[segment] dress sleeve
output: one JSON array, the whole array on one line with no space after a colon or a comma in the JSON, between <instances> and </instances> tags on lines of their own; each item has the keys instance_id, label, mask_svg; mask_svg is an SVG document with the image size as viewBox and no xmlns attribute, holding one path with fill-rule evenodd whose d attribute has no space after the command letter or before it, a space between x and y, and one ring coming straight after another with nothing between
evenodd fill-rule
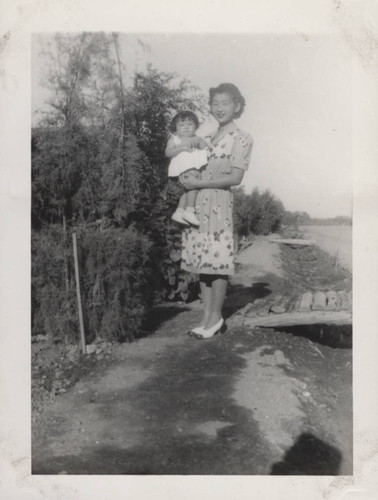
<instances>
[{"instance_id":1,"label":"dress sleeve","mask_svg":"<svg viewBox=\"0 0 378 500\"><path fill-rule=\"evenodd\" d=\"M231 151L230 158L230 166L240 168L247 171L250 161L253 143L253 140L250 134L240 131L235 138Z\"/></svg>"}]
</instances>

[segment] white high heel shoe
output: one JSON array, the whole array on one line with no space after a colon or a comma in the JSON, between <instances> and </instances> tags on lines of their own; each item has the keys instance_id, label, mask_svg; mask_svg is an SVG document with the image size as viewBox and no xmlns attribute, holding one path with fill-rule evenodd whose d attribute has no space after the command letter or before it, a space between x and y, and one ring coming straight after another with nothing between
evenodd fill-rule
<instances>
[{"instance_id":1,"label":"white high heel shoe","mask_svg":"<svg viewBox=\"0 0 378 500\"><path fill-rule=\"evenodd\" d=\"M223 333L226 331L227 327L223 319L224 318L221 318L218 323L217 323L212 327L208 329L203 329L201 333L196 334L196 338L200 340L202 339L206 339L211 338L215 335L219 333Z\"/></svg>"},{"instance_id":2,"label":"white high heel shoe","mask_svg":"<svg viewBox=\"0 0 378 500\"><path fill-rule=\"evenodd\" d=\"M204 330L204 325L202 326L196 327L192 329L187 332L189 336L196 336L197 334L201 334Z\"/></svg>"}]
</instances>

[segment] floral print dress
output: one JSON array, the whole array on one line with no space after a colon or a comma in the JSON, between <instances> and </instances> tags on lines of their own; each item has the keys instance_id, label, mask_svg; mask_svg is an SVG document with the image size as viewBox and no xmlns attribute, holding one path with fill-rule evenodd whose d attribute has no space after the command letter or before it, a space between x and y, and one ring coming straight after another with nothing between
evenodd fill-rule
<instances>
[{"instance_id":1,"label":"floral print dress","mask_svg":"<svg viewBox=\"0 0 378 500\"><path fill-rule=\"evenodd\" d=\"M233 195L230 188L220 189L200 189L196 201L196 214L201 223L199 227L189 227L183 230L182 245L182 269L198 274L225 275L234 275L233 205ZM235 167L247 170L249 165L253 141L251 136L239 129L235 123L231 121L215 139L215 135L210 140L208 148L208 163L202 174L203 179L214 179L228 173Z\"/></svg>"}]
</instances>

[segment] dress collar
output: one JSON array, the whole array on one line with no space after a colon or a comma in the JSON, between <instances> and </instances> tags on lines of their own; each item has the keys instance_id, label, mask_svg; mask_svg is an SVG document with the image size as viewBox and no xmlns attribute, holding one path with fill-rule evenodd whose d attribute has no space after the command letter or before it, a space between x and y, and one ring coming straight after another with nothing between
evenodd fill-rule
<instances>
[{"instance_id":1,"label":"dress collar","mask_svg":"<svg viewBox=\"0 0 378 500\"><path fill-rule=\"evenodd\" d=\"M218 128L213 135L212 140L213 144L216 144L220 140L228 133L230 133L238 129L237 124L233 121L231 121L223 127L218 127ZM217 138L214 140L215 136Z\"/></svg>"}]
</instances>

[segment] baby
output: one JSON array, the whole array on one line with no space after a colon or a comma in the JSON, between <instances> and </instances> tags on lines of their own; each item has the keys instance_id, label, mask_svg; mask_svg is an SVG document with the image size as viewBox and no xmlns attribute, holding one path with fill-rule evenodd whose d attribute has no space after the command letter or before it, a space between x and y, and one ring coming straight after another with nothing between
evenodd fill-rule
<instances>
[{"instance_id":1,"label":"baby","mask_svg":"<svg viewBox=\"0 0 378 500\"><path fill-rule=\"evenodd\" d=\"M192 111L181 111L174 116L171 123L171 130L173 134L168 141L165 152L166 156L171 159L168 171L168 177L177 177L181 181L183 177L192 176L198 178L201 176L199 169L207 164L207 154L205 150L207 144L205 140L195 135L196 130L199 126L199 122L197 117ZM178 206L172 217L173 220L185 225L189 223L193 225L199 225L199 221L195 214L195 205L197 194L197 190L191 190L181 195Z\"/></svg>"}]
</instances>

